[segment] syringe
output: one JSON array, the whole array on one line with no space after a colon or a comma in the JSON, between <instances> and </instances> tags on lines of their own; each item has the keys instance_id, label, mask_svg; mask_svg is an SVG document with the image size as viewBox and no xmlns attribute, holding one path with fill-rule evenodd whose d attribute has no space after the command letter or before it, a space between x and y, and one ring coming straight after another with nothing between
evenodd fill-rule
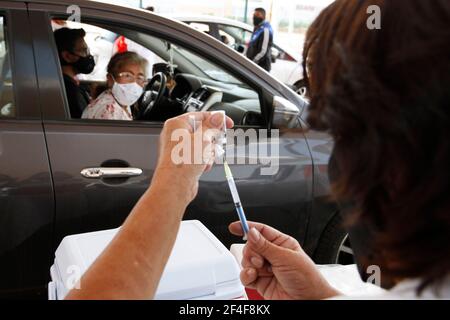
<instances>
[{"instance_id":1,"label":"syringe","mask_svg":"<svg viewBox=\"0 0 450 320\"><path fill-rule=\"evenodd\" d=\"M235 183L234 178L227 162L225 160L224 165L225 173L226 177L230 190L235 206L238 216L243 228L244 236L243 240L247 241L247 235L249 231L249 227L247 221L241 202Z\"/></svg>"}]
</instances>

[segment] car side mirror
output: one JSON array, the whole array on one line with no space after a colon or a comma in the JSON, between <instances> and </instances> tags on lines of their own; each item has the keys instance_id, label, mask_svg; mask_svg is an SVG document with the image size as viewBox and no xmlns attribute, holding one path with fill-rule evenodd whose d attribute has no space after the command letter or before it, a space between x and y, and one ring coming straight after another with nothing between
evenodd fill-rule
<instances>
[{"instance_id":1,"label":"car side mirror","mask_svg":"<svg viewBox=\"0 0 450 320\"><path fill-rule=\"evenodd\" d=\"M298 125L298 118L300 115L300 110L296 105L289 101L284 98L277 96L275 96L273 100L273 110L272 127L277 129L288 128L296 128Z\"/></svg>"}]
</instances>

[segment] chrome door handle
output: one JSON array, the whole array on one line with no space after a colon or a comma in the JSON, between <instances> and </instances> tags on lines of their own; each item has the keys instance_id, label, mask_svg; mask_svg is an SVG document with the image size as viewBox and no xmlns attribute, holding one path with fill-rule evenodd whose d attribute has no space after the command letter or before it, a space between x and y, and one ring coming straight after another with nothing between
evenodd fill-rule
<instances>
[{"instance_id":1,"label":"chrome door handle","mask_svg":"<svg viewBox=\"0 0 450 320\"><path fill-rule=\"evenodd\" d=\"M86 178L92 179L111 178L127 178L140 176L143 172L142 169L136 168L127 168L129 167L121 168L113 168L100 167L96 168L89 168L81 170L81 175Z\"/></svg>"}]
</instances>

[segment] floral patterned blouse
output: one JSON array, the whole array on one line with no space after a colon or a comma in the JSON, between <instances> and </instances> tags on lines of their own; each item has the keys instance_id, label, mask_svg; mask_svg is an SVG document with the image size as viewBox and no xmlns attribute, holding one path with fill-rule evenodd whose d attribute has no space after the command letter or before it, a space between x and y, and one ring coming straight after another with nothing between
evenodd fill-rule
<instances>
[{"instance_id":1,"label":"floral patterned blouse","mask_svg":"<svg viewBox=\"0 0 450 320\"><path fill-rule=\"evenodd\" d=\"M97 98L90 103L83 112L82 119L91 119L114 120L126 120L130 121L133 120L131 109L129 106L125 108L120 105L116 100L112 94L110 90L106 90Z\"/></svg>"}]
</instances>

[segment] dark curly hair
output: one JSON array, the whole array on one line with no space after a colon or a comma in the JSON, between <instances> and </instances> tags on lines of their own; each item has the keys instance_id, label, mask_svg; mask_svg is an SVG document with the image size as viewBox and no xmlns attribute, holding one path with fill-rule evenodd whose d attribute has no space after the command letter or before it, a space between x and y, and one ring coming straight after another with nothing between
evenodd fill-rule
<instances>
[{"instance_id":1,"label":"dark curly hair","mask_svg":"<svg viewBox=\"0 0 450 320\"><path fill-rule=\"evenodd\" d=\"M352 202L351 220L347 221L348 226L363 221L377 231L371 240L374 248L374 259L381 268L383 277L398 280L419 277L422 281L419 292L429 285L437 283L449 274L450 266L450 0L337 0L323 11L308 30L304 50L304 76L308 84L310 103L307 122L312 129L329 132L335 140L334 159L340 173L332 185L332 195L337 202ZM371 29L367 27L368 7L376 4L381 10L381 29Z\"/></svg>"}]
</instances>

